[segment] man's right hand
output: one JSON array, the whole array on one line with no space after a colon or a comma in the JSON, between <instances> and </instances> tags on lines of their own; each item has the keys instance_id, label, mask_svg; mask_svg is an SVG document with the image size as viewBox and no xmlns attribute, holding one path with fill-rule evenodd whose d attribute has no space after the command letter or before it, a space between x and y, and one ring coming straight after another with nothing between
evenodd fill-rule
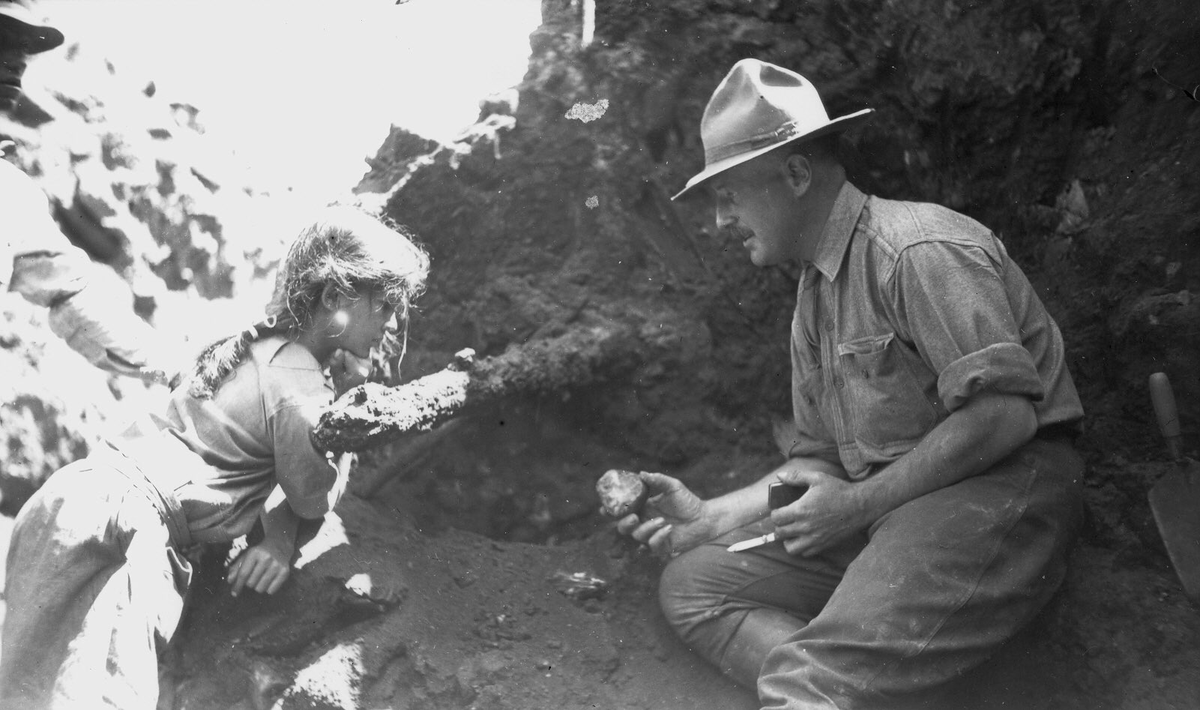
<instances>
[{"instance_id":1,"label":"man's right hand","mask_svg":"<svg viewBox=\"0 0 1200 710\"><path fill-rule=\"evenodd\" d=\"M631 514L618 521L617 530L648 546L659 557L673 557L697 546L715 537L714 526L707 512L706 504L677 479L660 473L640 472L639 476L652 493L640 514Z\"/></svg>"}]
</instances>

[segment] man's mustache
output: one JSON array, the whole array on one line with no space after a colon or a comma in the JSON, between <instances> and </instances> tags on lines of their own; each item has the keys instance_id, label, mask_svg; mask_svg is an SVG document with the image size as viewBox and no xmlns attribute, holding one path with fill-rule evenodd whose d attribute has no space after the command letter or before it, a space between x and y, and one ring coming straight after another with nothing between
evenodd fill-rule
<instances>
[{"instance_id":1,"label":"man's mustache","mask_svg":"<svg viewBox=\"0 0 1200 710\"><path fill-rule=\"evenodd\" d=\"M730 225L721 229L722 238L726 240L735 240L739 242L744 241L754 235L753 230L737 225Z\"/></svg>"}]
</instances>

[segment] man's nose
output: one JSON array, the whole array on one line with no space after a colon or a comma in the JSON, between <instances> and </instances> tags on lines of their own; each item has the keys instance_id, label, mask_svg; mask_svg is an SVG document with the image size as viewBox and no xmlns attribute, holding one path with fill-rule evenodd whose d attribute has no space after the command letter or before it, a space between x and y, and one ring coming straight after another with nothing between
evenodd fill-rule
<instances>
[{"instance_id":1,"label":"man's nose","mask_svg":"<svg viewBox=\"0 0 1200 710\"><path fill-rule=\"evenodd\" d=\"M385 331L392 333L397 333L399 330L399 321L398 314L393 310L385 322L384 327Z\"/></svg>"},{"instance_id":2,"label":"man's nose","mask_svg":"<svg viewBox=\"0 0 1200 710\"><path fill-rule=\"evenodd\" d=\"M715 214L716 226L720 231L736 225L738 220L736 216L732 214L728 209L721 205L717 205L715 209Z\"/></svg>"}]
</instances>

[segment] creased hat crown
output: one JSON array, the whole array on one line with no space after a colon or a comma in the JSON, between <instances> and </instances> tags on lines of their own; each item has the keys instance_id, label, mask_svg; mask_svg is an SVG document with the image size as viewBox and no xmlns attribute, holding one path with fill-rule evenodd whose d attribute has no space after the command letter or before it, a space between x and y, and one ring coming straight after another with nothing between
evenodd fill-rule
<instances>
[{"instance_id":1,"label":"creased hat crown","mask_svg":"<svg viewBox=\"0 0 1200 710\"><path fill-rule=\"evenodd\" d=\"M735 64L714 92L705 110L701 123L701 136L705 151L705 169L692 178L676 198L712 176L791 141L816 138L821 135L854 127L866 120L873 109L865 109L830 121L816 87L801 75L782 67L755 59L744 59Z\"/></svg>"}]
</instances>

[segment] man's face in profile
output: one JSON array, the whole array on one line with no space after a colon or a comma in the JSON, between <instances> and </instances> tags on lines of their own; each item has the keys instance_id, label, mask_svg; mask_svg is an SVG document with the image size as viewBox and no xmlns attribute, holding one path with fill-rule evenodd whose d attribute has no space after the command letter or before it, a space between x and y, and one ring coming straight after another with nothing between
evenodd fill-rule
<instances>
[{"instance_id":1,"label":"man's face in profile","mask_svg":"<svg viewBox=\"0 0 1200 710\"><path fill-rule=\"evenodd\" d=\"M28 34L20 23L0 15L0 111L10 111L15 107L21 95L22 79L28 61Z\"/></svg>"}]
</instances>

